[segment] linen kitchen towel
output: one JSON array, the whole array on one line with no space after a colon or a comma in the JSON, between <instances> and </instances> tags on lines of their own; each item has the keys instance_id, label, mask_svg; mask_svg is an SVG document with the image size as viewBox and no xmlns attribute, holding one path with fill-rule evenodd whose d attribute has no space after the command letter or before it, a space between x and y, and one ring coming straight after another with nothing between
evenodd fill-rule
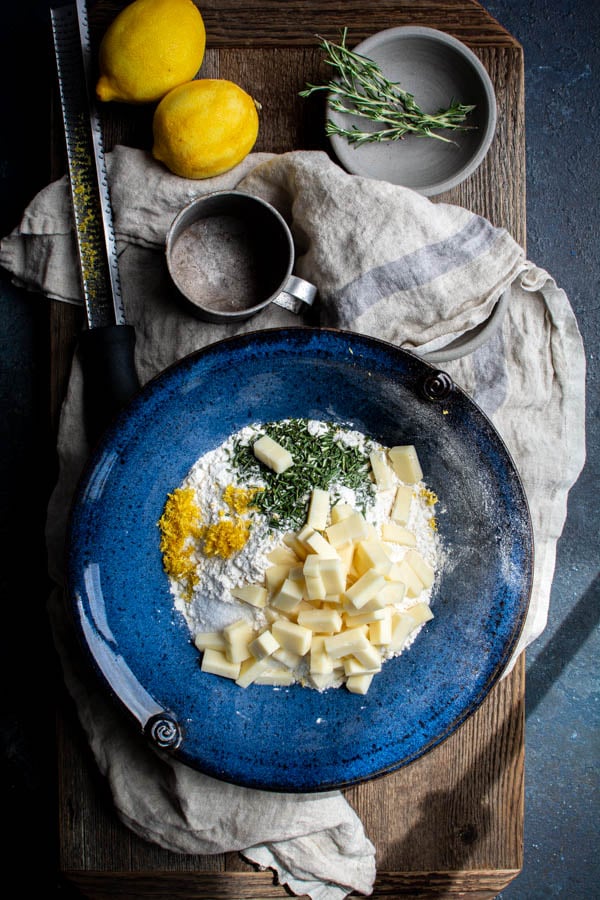
<instances>
[{"instance_id":1,"label":"linen kitchen towel","mask_svg":"<svg viewBox=\"0 0 600 900\"><path fill-rule=\"evenodd\" d=\"M118 146L107 157L126 319L136 328L136 363L142 384L180 357L231 334L300 323L300 318L274 304L247 322L213 325L190 318L177 303L164 258L164 241L170 222L185 204L202 193L235 187L264 198L277 207L291 226L297 250L296 273L317 285L320 297L309 323L344 328L384 339L419 354L448 353L443 368L488 413L511 452L522 478L532 514L535 546L534 582L529 612L514 658L542 633L546 623L557 541L564 525L568 494L584 463L585 356L569 299L547 272L536 267L507 232L460 207L431 201L408 189L345 173L323 153L252 154L234 170L209 181L188 181L172 175L143 151ZM84 434L81 372L75 355L58 434L59 477L49 505L47 527L49 570L57 586L51 597L50 613L66 679L100 769L107 776L119 816L135 833L177 852L206 854L238 849L251 861L274 870L293 892L321 900L338 900L354 890L370 894L375 874L375 852L357 816L338 791L327 795L278 796L214 782L146 746L120 726L105 699L78 658L62 600L62 556L68 507L89 449ZM68 185L64 177L41 191L26 210L19 228L0 243L0 261L17 283L56 300L82 302ZM502 297L508 298L507 311L493 337L469 355L456 358L450 349L460 337L487 322Z\"/></svg>"}]
</instances>

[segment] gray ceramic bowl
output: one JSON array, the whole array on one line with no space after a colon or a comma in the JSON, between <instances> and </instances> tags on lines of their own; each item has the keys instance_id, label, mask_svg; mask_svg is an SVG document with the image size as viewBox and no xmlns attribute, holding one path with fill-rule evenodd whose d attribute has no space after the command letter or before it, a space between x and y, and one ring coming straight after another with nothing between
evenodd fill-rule
<instances>
[{"instance_id":1,"label":"gray ceramic bowl","mask_svg":"<svg viewBox=\"0 0 600 900\"><path fill-rule=\"evenodd\" d=\"M496 119L495 93L488 73L476 55L460 41L443 32L431 28L407 26L392 28L376 33L355 47L354 52L376 61L385 76L413 95L417 104L430 114L448 106L453 100L475 105L475 110L469 115L468 124L475 126L474 130L445 132L454 142L449 144L433 139L410 135L396 142L352 145L343 137L331 135L331 145L341 165L351 173L372 177L411 188L426 196L437 195L459 184L476 170L486 155L495 133ZM366 126L375 131L376 126L363 119L332 111L328 115L335 123L348 127L354 123L364 130Z\"/></svg>"}]
</instances>

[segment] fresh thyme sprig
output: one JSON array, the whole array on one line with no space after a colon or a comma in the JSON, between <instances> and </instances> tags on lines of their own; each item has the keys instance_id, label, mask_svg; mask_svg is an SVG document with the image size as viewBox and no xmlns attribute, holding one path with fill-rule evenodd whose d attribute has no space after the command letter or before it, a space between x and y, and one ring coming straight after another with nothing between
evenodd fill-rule
<instances>
[{"instance_id":1,"label":"fresh thyme sprig","mask_svg":"<svg viewBox=\"0 0 600 900\"><path fill-rule=\"evenodd\" d=\"M264 482L265 487L254 497L254 503L274 527L299 528L305 521L311 490L316 487L332 491L332 502L336 499L335 487L341 485L354 490L357 508L363 507L373 497L373 484L370 478L371 469L369 454L372 444L368 441L361 447L347 444L336 438L337 427L328 423L321 433L311 434L307 419L291 419L268 424L253 437L252 443L235 442L231 461L241 481L247 484ZM266 433L293 454L294 465L281 474L276 474L259 463L252 450L253 443L262 433Z\"/></svg>"},{"instance_id":2,"label":"fresh thyme sprig","mask_svg":"<svg viewBox=\"0 0 600 900\"><path fill-rule=\"evenodd\" d=\"M435 132L439 130L467 130L473 127L465 124L466 116L476 107L452 101L447 109L440 109L434 114L427 114L418 105L412 95L387 78L373 60L349 50L346 45L347 29L343 29L340 45L320 37L322 48L327 55L325 62L336 70L337 75L325 85L309 84L299 95L306 98L319 91L329 92L328 106L331 110L360 117L376 123L382 127L375 131L361 130L355 125L348 129L328 119L326 125L326 134L344 136L350 144L360 145L365 143L399 141L409 134L433 138L451 144L451 139Z\"/></svg>"}]
</instances>

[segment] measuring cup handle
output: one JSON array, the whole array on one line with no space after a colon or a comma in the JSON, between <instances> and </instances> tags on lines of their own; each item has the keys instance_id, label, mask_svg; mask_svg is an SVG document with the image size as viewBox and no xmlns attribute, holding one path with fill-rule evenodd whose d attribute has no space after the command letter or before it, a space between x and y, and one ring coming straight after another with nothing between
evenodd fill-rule
<instances>
[{"instance_id":1,"label":"measuring cup handle","mask_svg":"<svg viewBox=\"0 0 600 900\"><path fill-rule=\"evenodd\" d=\"M283 288L282 292L273 299L274 303L297 314L303 311L306 306L311 307L316 297L317 289L313 284L297 276L291 275Z\"/></svg>"}]
</instances>

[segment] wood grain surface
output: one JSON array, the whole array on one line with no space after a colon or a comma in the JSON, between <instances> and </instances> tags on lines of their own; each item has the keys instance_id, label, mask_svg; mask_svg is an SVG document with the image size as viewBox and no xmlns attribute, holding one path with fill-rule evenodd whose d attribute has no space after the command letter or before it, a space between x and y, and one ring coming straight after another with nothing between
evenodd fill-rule
<instances>
[{"instance_id":1,"label":"wood grain surface","mask_svg":"<svg viewBox=\"0 0 600 900\"><path fill-rule=\"evenodd\" d=\"M466 42L482 60L495 86L498 108L498 129L486 161L464 184L435 199L462 205L506 228L522 246L526 246L523 58L521 47L474 0L359 2L260 0L209 0L200 4L207 30L207 50L202 76L230 78L248 90L262 105L260 132L256 150L282 152L293 149L329 149L324 137L321 99L303 100L297 95L307 82L321 80L325 74L315 34L336 39L347 25L351 44L381 29L404 24L419 24L442 29ZM479 710L449 739L408 768L345 791L377 849L378 874L373 896L377 898L493 898L520 872L523 851L524 661L522 656L510 675L496 686ZM274 883L272 873L257 872L236 853L204 857L175 854L139 839L117 819L106 784L97 771L70 699L62 692L57 711L59 870L65 886L88 898L203 898L207 900L286 897L286 889ZM80 309L55 303L49 313L51 412L55 430L78 332L84 323ZM151 109L112 105L103 110L105 148L121 143L151 148ZM92 2L89 7L94 44L123 3ZM53 112L54 178L65 170L64 141L57 96Z\"/></svg>"}]
</instances>

